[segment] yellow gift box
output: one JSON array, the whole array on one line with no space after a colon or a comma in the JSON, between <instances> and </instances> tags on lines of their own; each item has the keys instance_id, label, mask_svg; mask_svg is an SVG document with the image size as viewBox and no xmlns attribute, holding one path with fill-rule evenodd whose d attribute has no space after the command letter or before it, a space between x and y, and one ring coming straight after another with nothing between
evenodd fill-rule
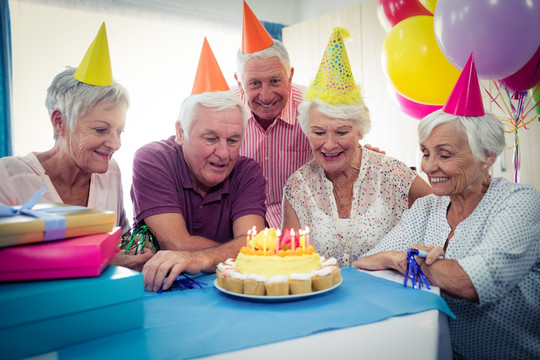
<instances>
[{"instance_id":1,"label":"yellow gift box","mask_svg":"<svg viewBox=\"0 0 540 360\"><path fill-rule=\"evenodd\" d=\"M64 204L48 203L50 204L37 204L31 209L36 212L45 211L43 212L53 211L54 215L58 215L65 218L65 236L46 240L60 240L60 239L108 232L112 231L115 220L115 212L81 207L74 207ZM4 247L20 245L45 241L45 220L27 215L19 214L14 216L0 217L0 248ZM67 211L62 211L63 207Z\"/></svg>"}]
</instances>

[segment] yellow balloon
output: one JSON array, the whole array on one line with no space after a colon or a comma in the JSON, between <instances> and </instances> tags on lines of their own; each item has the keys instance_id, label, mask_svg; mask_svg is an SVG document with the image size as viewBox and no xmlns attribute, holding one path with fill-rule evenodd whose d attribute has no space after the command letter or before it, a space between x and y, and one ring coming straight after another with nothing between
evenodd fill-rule
<instances>
[{"instance_id":1,"label":"yellow balloon","mask_svg":"<svg viewBox=\"0 0 540 360\"><path fill-rule=\"evenodd\" d=\"M382 54L383 69L397 91L402 95L418 103L434 105L445 104L461 72L447 60L441 51L436 41L433 26L433 16L413 16L402 21L392 28L384 40Z\"/></svg>"},{"instance_id":2,"label":"yellow balloon","mask_svg":"<svg viewBox=\"0 0 540 360\"><path fill-rule=\"evenodd\" d=\"M435 10L435 5L436 7L437 0L418 0L425 8L433 14Z\"/></svg>"}]
</instances>

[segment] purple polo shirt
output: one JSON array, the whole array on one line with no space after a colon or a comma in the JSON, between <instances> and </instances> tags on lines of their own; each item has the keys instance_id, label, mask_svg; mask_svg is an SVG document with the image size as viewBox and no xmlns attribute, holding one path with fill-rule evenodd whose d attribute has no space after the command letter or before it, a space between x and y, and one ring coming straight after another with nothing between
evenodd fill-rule
<instances>
[{"instance_id":1,"label":"purple polo shirt","mask_svg":"<svg viewBox=\"0 0 540 360\"><path fill-rule=\"evenodd\" d=\"M131 196L134 207L135 219L137 223L152 215L167 213L178 213L183 215L188 231L191 235L198 235L222 243L230 241L233 237L233 221L245 215L256 215L265 216L265 181L260 166L253 160L239 155L233 170L223 183L217 186L203 198L196 187L192 179L181 147L173 136L165 140L149 143L138 150L135 155L133 169L133 180L131 190Z\"/></svg>"}]
</instances>

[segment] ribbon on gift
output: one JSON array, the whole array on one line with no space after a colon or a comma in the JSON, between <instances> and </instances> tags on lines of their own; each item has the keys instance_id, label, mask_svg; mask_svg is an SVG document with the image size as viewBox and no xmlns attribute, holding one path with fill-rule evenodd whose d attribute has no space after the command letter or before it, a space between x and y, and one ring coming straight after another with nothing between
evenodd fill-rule
<instances>
[{"instance_id":1,"label":"ribbon on gift","mask_svg":"<svg viewBox=\"0 0 540 360\"><path fill-rule=\"evenodd\" d=\"M55 214L57 212L69 212L87 209L85 207L79 206L70 206L41 209L32 209L41 198L46 191L46 185L44 185L39 189L19 208L15 208L0 204L0 217L5 217L21 215L25 215L37 218L44 221L45 225L44 237L44 241L61 239L65 238L66 228L66 217Z\"/></svg>"}]
</instances>

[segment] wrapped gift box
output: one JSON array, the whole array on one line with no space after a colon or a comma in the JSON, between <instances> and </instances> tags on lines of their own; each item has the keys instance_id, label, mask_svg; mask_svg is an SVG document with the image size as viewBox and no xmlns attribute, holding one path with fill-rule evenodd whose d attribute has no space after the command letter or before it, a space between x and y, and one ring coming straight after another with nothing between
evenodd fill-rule
<instances>
[{"instance_id":1,"label":"wrapped gift box","mask_svg":"<svg viewBox=\"0 0 540 360\"><path fill-rule=\"evenodd\" d=\"M92 339L143 327L143 301L144 291L143 277L141 273L122 267L108 266L99 277L25 282L21 283L0 284L0 348L1 358L6 359L26 357L44 353Z\"/></svg>"},{"instance_id":2,"label":"wrapped gift box","mask_svg":"<svg viewBox=\"0 0 540 360\"><path fill-rule=\"evenodd\" d=\"M111 232L85 236L50 242L4 248L0 248L0 281L12 281L65 278L98 276L116 254L118 254L121 235L121 228L117 227Z\"/></svg>"},{"instance_id":3,"label":"wrapped gift box","mask_svg":"<svg viewBox=\"0 0 540 360\"><path fill-rule=\"evenodd\" d=\"M115 220L115 213L112 211L84 208L79 210L62 212L62 208L68 208L71 206L64 204L37 204L31 210L36 210L53 209L55 215L59 215L65 217L66 225L65 235L56 239L60 239L87 235L92 234L108 232L112 230ZM0 217L0 247L5 247L40 242L44 241L45 220L34 217L20 214L15 216Z\"/></svg>"}]
</instances>

